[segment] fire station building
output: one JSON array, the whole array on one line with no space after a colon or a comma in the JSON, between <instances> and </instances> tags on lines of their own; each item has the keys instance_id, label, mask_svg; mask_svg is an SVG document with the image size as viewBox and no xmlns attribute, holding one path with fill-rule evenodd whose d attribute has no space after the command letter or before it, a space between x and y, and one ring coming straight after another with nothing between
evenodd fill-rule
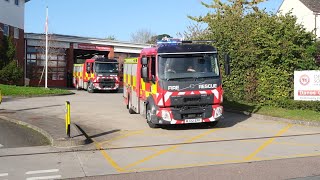
<instances>
[{"instance_id":1,"label":"fire station building","mask_svg":"<svg viewBox=\"0 0 320 180\"><path fill-rule=\"evenodd\" d=\"M117 59L121 66L125 57L137 57L142 49L151 45L146 44L140 44L110 40L98 38L93 38L73 36L68 35L50 34L48 38L48 87L65 87L70 86L70 81L72 77L73 64L78 63L83 63L85 59L89 59L96 55L103 55L106 57L113 59ZM45 34L25 33L25 65L26 73L25 71L26 85L35 86L44 85L45 69Z\"/></svg>"}]
</instances>

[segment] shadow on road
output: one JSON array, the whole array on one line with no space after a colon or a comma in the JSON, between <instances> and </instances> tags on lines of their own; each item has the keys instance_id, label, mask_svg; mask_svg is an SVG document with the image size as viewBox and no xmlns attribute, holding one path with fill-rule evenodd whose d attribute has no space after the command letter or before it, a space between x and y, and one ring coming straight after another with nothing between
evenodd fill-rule
<instances>
[{"instance_id":1,"label":"shadow on road","mask_svg":"<svg viewBox=\"0 0 320 180\"><path fill-rule=\"evenodd\" d=\"M14 110L19 112L22 111L26 111L30 110L39 109L51 107L64 106L66 105L58 104L60 105L53 105L45 106L30 108L22 109Z\"/></svg>"},{"instance_id":2,"label":"shadow on road","mask_svg":"<svg viewBox=\"0 0 320 180\"><path fill-rule=\"evenodd\" d=\"M203 129L222 128L228 128L233 126L237 124L246 120L252 116L248 115L244 115L242 114L232 113L226 112L224 115L224 118L219 121L217 125L213 126L213 125L209 123L191 124L172 125L167 125L161 126L162 129L167 130L186 130Z\"/></svg>"}]
</instances>

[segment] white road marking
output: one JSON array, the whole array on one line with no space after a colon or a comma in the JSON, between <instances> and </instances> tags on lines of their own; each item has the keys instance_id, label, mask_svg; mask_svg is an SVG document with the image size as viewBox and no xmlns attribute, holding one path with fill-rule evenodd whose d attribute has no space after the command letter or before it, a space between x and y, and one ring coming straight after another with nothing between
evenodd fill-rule
<instances>
[{"instance_id":1,"label":"white road marking","mask_svg":"<svg viewBox=\"0 0 320 180\"><path fill-rule=\"evenodd\" d=\"M48 176L36 177L32 177L25 179L28 180L37 180L52 179L56 179L61 178L61 175L56 175L54 176Z\"/></svg>"},{"instance_id":2,"label":"white road marking","mask_svg":"<svg viewBox=\"0 0 320 180\"><path fill-rule=\"evenodd\" d=\"M0 173L0 177L8 176L10 174L6 173Z\"/></svg>"},{"instance_id":3,"label":"white road marking","mask_svg":"<svg viewBox=\"0 0 320 180\"><path fill-rule=\"evenodd\" d=\"M57 172L60 170L58 169L49 169L47 170L43 170L29 171L24 174L28 174L27 175L33 174L48 173Z\"/></svg>"}]
</instances>

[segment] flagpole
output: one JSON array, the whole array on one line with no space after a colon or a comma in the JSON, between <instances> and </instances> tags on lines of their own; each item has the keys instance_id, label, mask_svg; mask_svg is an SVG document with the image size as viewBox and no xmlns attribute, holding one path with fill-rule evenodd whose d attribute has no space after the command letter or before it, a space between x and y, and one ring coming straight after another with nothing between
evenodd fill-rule
<instances>
[{"instance_id":1,"label":"flagpole","mask_svg":"<svg viewBox=\"0 0 320 180\"><path fill-rule=\"evenodd\" d=\"M47 87L48 73L48 6L46 9L46 33L45 31L46 35L46 43L45 58L45 62L46 60L45 67L46 65L45 70L45 88L49 88Z\"/></svg>"}]
</instances>

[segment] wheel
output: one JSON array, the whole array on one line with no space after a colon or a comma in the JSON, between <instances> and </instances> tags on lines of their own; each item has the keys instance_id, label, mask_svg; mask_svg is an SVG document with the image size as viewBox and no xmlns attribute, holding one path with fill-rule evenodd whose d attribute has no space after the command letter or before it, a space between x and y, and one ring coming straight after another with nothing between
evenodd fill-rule
<instances>
[{"instance_id":1,"label":"wheel","mask_svg":"<svg viewBox=\"0 0 320 180\"><path fill-rule=\"evenodd\" d=\"M87 88L87 90L89 93L93 93L94 92L93 83L91 82L89 82L89 84Z\"/></svg>"},{"instance_id":2,"label":"wheel","mask_svg":"<svg viewBox=\"0 0 320 180\"><path fill-rule=\"evenodd\" d=\"M135 114L135 112L132 108L132 104L131 103L129 95L128 98L128 110L130 114Z\"/></svg>"},{"instance_id":3,"label":"wheel","mask_svg":"<svg viewBox=\"0 0 320 180\"><path fill-rule=\"evenodd\" d=\"M150 104L148 104L146 110L146 114L147 122L150 128L159 128L159 125L157 124L152 123L151 119L153 114L152 113L152 109Z\"/></svg>"}]
</instances>

